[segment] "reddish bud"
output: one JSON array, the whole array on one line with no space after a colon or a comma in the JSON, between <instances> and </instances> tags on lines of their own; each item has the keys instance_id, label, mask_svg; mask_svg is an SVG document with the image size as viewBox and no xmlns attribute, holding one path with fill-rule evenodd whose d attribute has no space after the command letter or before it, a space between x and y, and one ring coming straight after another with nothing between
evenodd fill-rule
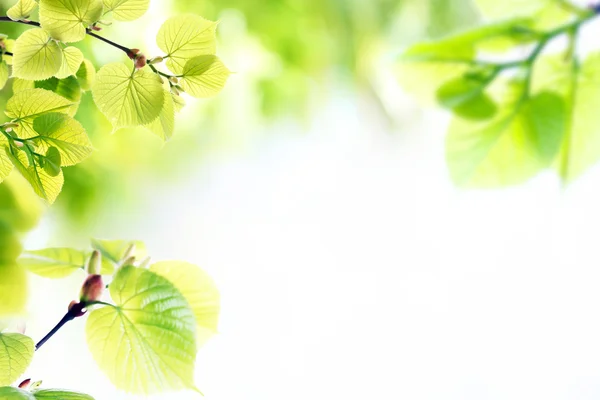
<instances>
[{"instance_id":1,"label":"reddish bud","mask_svg":"<svg viewBox=\"0 0 600 400\"><path fill-rule=\"evenodd\" d=\"M145 56L141 53L137 55L136 54L135 61L134 59L136 69L140 69L146 66L147 60Z\"/></svg>"},{"instance_id":2,"label":"reddish bud","mask_svg":"<svg viewBox=\"0 0 600 400\"><path fill-rule=\"evenodd\" d=\"M104 288L104 284L101 275L94 274L88 276L83 284L81 289L80 300L83 303L85 303L98 300L101 296L103 292Z\"/></svg>"},{"instance_id":3,"label":"reddish bud","mask_svg":"<svg viewBox=\"0 0 600 400\"><path fill-rule=\"evenodd\" d=\"M101 31L102 29L102 27L97 26L93 25L91 29L95 31Z\"/></svg>"},{"instance_id":4,"label":"reddish bud","mask_svg":"<svg viewBox=\"0 0 600 400\"><path fill-rule=\"evenodd\" d=\"M21 382L18 386L21 389L26 389L29 385L31 383L31 379L28 378Z\"/></svg>"}]
</instances>

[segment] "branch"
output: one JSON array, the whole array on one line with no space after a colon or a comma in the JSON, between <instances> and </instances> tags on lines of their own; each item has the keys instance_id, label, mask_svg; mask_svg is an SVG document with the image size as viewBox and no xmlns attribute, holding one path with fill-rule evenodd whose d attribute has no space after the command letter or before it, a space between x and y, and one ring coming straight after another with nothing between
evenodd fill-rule
<instances>
[{"instance_id":1,"label":"branch","mask_svg":"<svg viewBox=\"0 0 600 400\"><path fill-rule=\"evenodd\" d=\"M96 34L90 29L86 29L87 35L91 36L104 42L126 53L128 57L133 59L136 55L130 49L124 46L118 44L110 40ZM0 16L0 22L11 22L23 24L33 26L39 27L41 26L39 22L26 20L19 20L15 21L6 16Z\"/></svg>"},{"instance_id":2,"label":"branch","mask_svg":"<svg viewBox=\"0 0 600 400\"><path fill-rule=\"evenodd\" d=\"M61 329L66 323L72 320L85 314L85 310L86 304L81 302L80 303L76 303L71 306L68 311L64 316L53 329L36 344L35 349L36 351Z\"/></svg>"}]
</instances>

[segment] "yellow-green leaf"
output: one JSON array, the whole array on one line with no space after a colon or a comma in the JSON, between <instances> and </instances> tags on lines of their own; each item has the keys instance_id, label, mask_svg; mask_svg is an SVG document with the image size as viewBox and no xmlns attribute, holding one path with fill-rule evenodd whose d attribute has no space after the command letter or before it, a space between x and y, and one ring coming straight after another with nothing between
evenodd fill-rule
<instances>
[{"instance_id":1,"label":"yellow-green leaf","mask_svg":"<svg viewBox=\"0 0 600 400\"><path fill-rule=\"evenodd\" d=\"M80 84L82 90L86 91L90 90L95 80L96 72L95 68L91 61L84 59L81 64L76 74L76 76Z\"/></svg>"},{"instance_id":2,"label":"yellow-green leaf","mask_svg":"<svg viewBox=\"0 0 600 400\"><path fill-rule=\"evenodd\" d=\"M6 153L5 149L9 147L9 143L7 138L3 135L0 135L0 182L3 182L6 177L12 172L13 168L12 162L11 162Z\"/></svg>"},{"instance_id":3,"label":"yellow-green leaf","mask_svg":"<svg viewBox=\"0 0 600 400\"><path fill-rule=\"evenodd\" d=\"M215 54L216 50L216 39L215 34L217 23L192 14L185 14L168 19L161 27L157 36L157 43L159 48L168 56L167 65L170 70L177 74L181 73L187 61L188 60L201 55Z\"/></svg>"},{"instance_id":4,"label":"yellow-green leaf","mask_svg":"<svg viewBox=\"0 0 600 400\"><path fill-rule=\"evenodd\" d=\"M11 19L15 21L27 19L31 14L37 5L37 2L34 0L19 0L16 4L7 10L7 16Z\"/></svg>"},{"instance_id":5,"label":"yellow-green leaf","mask_svg":"<svg viewBox=\"0 0 600 400\"><path fill-rule=\"evenodd\" d=\"M34 343L32 339L27 336L17 333L0 333L0 385L7 385L11 384L24 373L33 359L34 351Z\"/></svg>"},{"instance_id":6,"label":"yellow-green leaf","mask_svg":"<svg viewBox=\"0 0 600 400\"><path fill-rule=\"evenodd\" d=\"M162 110L160 112L159 117L149 124L145 127L165 141L168 140L172 137L174 130L175 118L174 95L170 91L164 90L164 102Z\"/></svg>"},{"instance_id":7,"label":"yellow-green leaf","mask_svg":"<svg viewBox=\"0 0 600 400\"><path fill-rule=\"evenodd\" d=\"M109 287L111 296L116 306L108 306L92 311L89 316L86 328L88 344L92 354L101 369L116 387L131 393L145 395L188 388L195 389L193 375L196 353L194 314L183 296L168 280L148 270L126 265L119 270Z\"/></svg>"},{"instance_id":8,"label":"yellow-green leaf","mask_svg":"<svg viewBox=\"0 0 600 400\"><path fill-rule=\"evenodd\" d=\"M0 90L3 89L7 82L9 77L9 73L8 66L5 61L1 61L0 64Z\"/></svg>"},{"instance_id":9,"label":"yellow-green leaf","mask_svg":"<svg viewBox=\"0 0 600 400\"><path fill-rule=\"evenodd\" d=\"M149 0L103 0L105 11L112 11L114 19L121 21L131 21L137 19L147 12L149 5Z\"/></svg>"},{"instance_id":10,"label":"yellow-green leaf","mask_svg":"<svg viewBox=\"0 0 600 400\"><path fill-rule=\"evenodd\" d=\"M51 147L55 147L60 154L62 166L71 166L79 163L91 155L93 148L84 128L78 121L67 115L59 113L49 113L35 118L33 126L38 136L31 138L32 142L36 145L37 152L44 153Z\"/></svg>"},{"instance_id":11,"label":"yellow-green leaf","mask_svg":"<svg viewBox=\"0 0 600 400\"><path fill-rule=\"evenodd\" d=\"M200 98L213 96L222 90L230 74L230 72L220 60L215 55L206 55L204 56L199 56L187 61L181 73L182 74L181 85L186 92L195 97Z\"/></svg>"},{"instance_id":12,"label":"yellow-green leaf","mask_svg":"<svg viewBox=\"0 0 600 400\"><path fill-rule=\"evenodd\" d=\"M55 112L68 113L75 103L51 91L37 88L35 89L24 90L14 94L7 103L5 112L7 116L19 124L19 127L14 129L22 139L38 135L33 128L33 123L34 119L46 113Z\"/></svg>"},{"instance_id":13,"label":"yellow-green leaf","mask_svg":"<svg viewBox=\"0 0 600 400\"><path fill-rule=\"evenodd\" d=\"M55 75L61 68L63 57L62 52L58 44L50 38L47 32L42 29L35 28L25 31L15 42L14 48L13 65L13 76L20 78L31 80L40 80L47 79Z\"/></svg>"},{"instance_id":14,"label":"yellow-green leaf","mask_svg":"<svg viewBox=\"0 0 600 400\"><path fill-rule=\"evenodd\" d=\"M62 389L44 389L42 390L36 390L32 392L33 397L37 400L94 400L94 398L89 395L78 392L75 392Z\"/></svg>"},{"instance_id":15,"label":"yellow-green leaf","mask_svg":"<svg viewBox=\"0 0 600 400\"><path fill-rule=\"evenodd\" d=\"M14 53L14 50L15 40L11 39L4 39L3 42L5 47L5 51L7 52ZM13 56L11 55L3 54L2 56L2 60L6 62L9 65L13 65Z\"/></svg>"},{"instance_id":16,"label":"yellow-green leaf","mask_svg":"<svg viewBox=\"0 0 600 400\"><path fill-rule=\"evenodd\" d=\"M24 252L18 260L19 265L38 275L49 278L62 278L70 275L76 271L84 268L89 257L89 252L85 252L78 250L67 248L49 248L40 250Z\"/></svg>"},{"instance_id":17,"label":"yellow-green leaf","mask_svg":"<svg viewBox=\"0 0 600 400\"><path fill-rule=\"evenodd\" d=\"M7 400L35 400L35 397L28 391L14 387L10 386L6 386L4 387L0 387L0 399Z\"/></svg>"},{"instance_id":18,"label":"yellow-green leaf","mask_svg":"<svg viewBox=\"0 0 600 400\"><path fill-rule=\"evenodd\" d=\"M64 180L62 170L55 176L53 176L36 164L31 164L25 152L20 150L15 150L15 155L9 150L5 151L16 168L27 180L31 185L35 193L50 204L54 203L63 186Z\"/></svg>"},{"instance_id":19,"label":"yellow-green leaf","mask_svg":"<svg viewBox=\"0 0 600 400\"><path fill-rule=\"evenodd\" d=\"M92 90L94 100L99 108L115 127L139 126L148 124L158 117L163 106L164 98L164 92L160 78L155 74L145 69L133 72L123 63L113 63L104 66L98 72Z\"/></svg>"},{"instance_id":20,"label":"yellow-green leaf","mask_svg":"<svg viewBox=\"0 0 600 400\"><path fill-rule=\"evenodd\" d=\"M0 316L4 316L19 315L23 313L28 291L25 270L17 265L16 260L21 251L21 246L13 230L3 221L0 225Z\"/></svg>"},{"instance_id":21,"label":"yellow-green leaf","mask_svg":"<svg viewBox=\"0 0 600 400\"><path fill-rule=\"evenodd\" d=\"M198 346L202 345L213 335L217 332L220 309L220 294L213 280L207 273L197 266L186 262L178 261L165 261L153 264L150 268L150 270L162 276L170 281L181 293L185 297L194 313L197 326L197 336Z\"/></svg>"},{"instance_id":22,"label":"yellow-green leaf","mask_svg":"<svg viewBox=\"0 0 600 400\"><path fill-rule=\"evenodd\" d=\"M83 53L77 48L72 46L70 46L62 50L63 54L63 59L62 63L61 68L57 74L56 73L56 78L63 79L69 76L74 75L79 71L80 66L84 59Z\"/></svg>"},{"instance_id":23,"label":"yellow-green leaf","mask_svg":"<svg viewBox=\"0 0 600 400\"><path fill-rule=\"evenodd\" d=\"M82 40L86 35L86 28L100 19L103 9L102 0L40 0L40 22L42 27L55 39L64 42L76 42Z\"/></svg>"}]
</instances>

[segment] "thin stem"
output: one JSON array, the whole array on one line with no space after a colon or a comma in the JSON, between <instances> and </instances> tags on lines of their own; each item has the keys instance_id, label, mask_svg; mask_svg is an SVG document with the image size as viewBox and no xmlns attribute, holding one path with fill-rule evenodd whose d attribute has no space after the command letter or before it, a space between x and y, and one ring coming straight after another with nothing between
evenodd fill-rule
<instances>
[{"instance_id":1,"label":"thin stem","mask_svg":"<svg viewBox=\"0 0 600 400\"><path fill-rule=\"evenodd\" d=\"M81 303L76 303L71 306L68 311L52 330L37 343L35 347L36 351L61 329L66 323L78 317L83 315L87 304L80 302Z\"/></svg>"},{"instance_id":2,"label":"thin stem","mask_svg":"<svg viewBox=\"0 0 600 400\"><path fill-rule=\"evenodd\" d=\"M36 26L39 27L40 25L40 23L35 21L21 20L13 20L6 16L0 16L0 22L12 22L19 23L32 26Z\"/></svg>"}]
</instances>

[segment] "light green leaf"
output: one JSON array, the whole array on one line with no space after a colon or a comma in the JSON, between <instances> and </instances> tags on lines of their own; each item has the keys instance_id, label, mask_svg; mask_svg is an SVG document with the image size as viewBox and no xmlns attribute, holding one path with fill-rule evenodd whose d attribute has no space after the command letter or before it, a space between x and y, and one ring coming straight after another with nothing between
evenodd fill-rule
<instances>
[{"instance_id":1,"label":"light green leaf","mask_svg":"<svg viewBox=\"0 0 600 400\"><path fill-rule=\"evenodd\" d=\"M5 61L1 61L0 64L0 90L3 89L7 82L9 78L9 71L8 66Z\"/></svg>"},{"instance_id":2,"label":"light green leaf","mask_svg":"<svg viewBox=\"0 0 600 400\"><path fill-rule=\"evenodd\" d=\"M21 246L13 230L5 222L0 222L0 316L6 316L19 315L23 313L28 294L25 270L16 264L16 260L21 251Z\"/></svg>"},{"instance_id":3,"label":"light green leaf","mask_svg":"<svg viewBox=\"0 0 600 400\"><path fill-rule=\"evenodd\" d=\"M4 39L3 42L4 42L5 50L6 51L14 54L14 50L15 40L11 39ZM3 54L2 56L2 60L6 62L9 65L13 65L13 56L11 55Z\"/></svg>"},{"instance_id":4,"label":"light green leaf","mask_svg":"<svg viewBox=\"0 0 600 400\"><path fill-rule=\"evenodd\" d=\"M77 47L70 46L62 50L63 54L63 59L61 68L57 74L55 78L62 79L72 75L76 75L84 58L83 54Z\"/></svg>"},{"instance_id":5,"label":"light green leaf","mask_svg":"<svg viewBox=\"0 0 600 400\"><path fill-rule=\"evenodd\" d=\"M164 102L162 110L160 112L159 117L149 124L145 127L165 141L169 140L172 136L174 131L175 118L174 95L170 91L164 90Z\"/></svg>"},{"instance_id":6,"label":"light green leaf","mask_svg":"<svg viewBox=\"0 0 600 400\"><path fill-rule=\"evenodd\" d=\"M0 385L10 385L24 373L33 359L34 351L34 343L32 339L27 336L17 333L0 333Z\"/></svg>"},{"instance_id":7,"label":"light green leaf","mask_svg":"<svg viewBox=\"0 0 600 400\"><path fill-rule=\"evenodd\" d=\"M230 74L230 72L220 60L215 55L206 55L193 58L186 63L182 71L181 85L188 94L200 98L213 96L222 90Z\"/></svg>"},{"instance_id":8,"label":"light green leaf","mask_svg":"<svg viewBox=\"0 0 600 400\"><path fill-rule=\"evenodd\" d=\"M153 121L158 117L163 106L164 98L162 83L157 75L144 69L133 72L123 63L113 63L104 66L98 72L92 90L93 97L98 107L116 128L121 127L145 125Z\"/></svg>"},{"instance_id":9,"label":"light green leaf","mask_svg":"<svg viewBox=\"0 0 600 400\"><path fill-rule=\"evenodd\" d=\"M6 15L11 19L15 21L28 19L31 14L37 5L37 2L34 0L19 0L15 5L8 9Z\"/></svg>"},{"instance_id":10,"label":"light green leaf","mask_svg":"<svg viewBox=\"0 0 600 400\"><path fill-rule=\"evenodd\" d=\"M13 168L12 163L6 154L5 149L9 147L9 143L7 138L3 135L0 135L0 182L3 182L6 177L12 172Z\"/></svg>"},{"instance_id":11,"label":"light green leaf","mask_svg":"<svg viewBox=\"0 0 600 400\"><path fill-rule=\"evenodd\" d=\"M19 265L27 269L31 272L46 278L63 278L72 274L77 270L84 269L89 257L89 252L82 251L68 248L49 248L35 251L27 251L18 259Z\"/></svg>"},{"instance_id":12,"label":"light green leaf","mask_svg":"<svg viewBox=\"0 0 600 400\"><path fill-rule=\"evenodd\" d=\"M523 111L523 116L528 122L534 145L538 152L539 157L548 165L553 161L559 150L567 128L568 118L566 105L562 97L552 92L541 92L531 97L524 106Z\"/></svg>"},{"instance_id":13,"label":"light green leaf","mask_svg":"<svg viewBox=\"0 0 600 400\"><path fill-rule=\"evenodd\" d=\"M73 102L71 107L67 110L67 114L72 116L76 113L82 94L78 79L73 76L68 76L67 78L59 79L54 77L46 80L36 81L29 81L17 78L13 79L13 92L16 93L26 90L36 88L44 89L55 93Z\"/></svg>"},{"instance_id":14,"label":"light green leaf","mask_svg":"<svg viewBox=\"0 0 600 400\"><path fill-rule=\"evenodd\" d=\"M186 105L185 101L181 96L172 94L172 96L174 107L174 109L176 113L181 111L185 106Z\"/></svg>"},{"instance_id":15,"label":"light green leaf","mask_svg":"<svg viewBox=\"0 0 600 400\"><path fill-rule=\"evenodd\" d=\"M91 155L93 148L91 143L83 127L79 122L65 114L57 113L49 113L36 118L34 121L33 127L38 136L31 138L39 152L44 153L51 147L57 148L60 154L62 166L71 166L79 163Z\"/></svg>"},{"instance_id":16,"label":"light green leaf","mask_svg":"<svg viewBox=\"0 0 600 400\"><path fill-rule=\"evenodd\" d=\"M61 170L58 175L54 176L51 175L36 164L31 164L27 156L24 151L17 151L14 155L9 149L6 152L14 165L31 185L36 194L47 201L50 205L55 201L62 188L64 181L63 174Z\"/></svg>"},{"instance_id":17,"label":"light green leaf","mask_svg":"<svg viewBox=\"0 0 600 400\"><path fill-rule=\"evenodd\" d=\"M166 279L148 270L130 266L126 266L120 269L109 287L111 296L116 306L108 306L92 311L88 319L86 329L89 347L95 360L116 387L131 393L148 395L160 392L189 388L194 389L193 375L196 352L194 315L187 302L180 292Z\"/></svg>"},{"instance_id":18,"label":"light green leaf","mask_svg":"<svg viewBox=\"0 0 600 400\"><path fill-rule=\"evenodd\" d=\"M0 387L0 399L5 400L35 400L35 398L30 392L14 387L7 386L3 387Z\"/></svg>"},{"instance_id":19,"label":"light green leaf","mask_svg":"<svg viewBox=\"0 0 600 400\"><path fill-rule=\"evenodd\" d=\"M524 16L531 17L535 28L540 29L547 29L558 24L567 22L571 15L571 11L567 5L568 1L562 0L505 0L501 1L493 0L475 0L475 3L479 8L484 16L489 19L495 19L500 20L517 16Z\"/></svg>"},{"instance_id":20,"label":"light green leaf","mask_svg":"<svg viewBox=\"0 0 600 400\"><path fill-rule=\"evenodd\" d=\"M86 394L60 389L46 389L42 390L37 390L32 393L36 400L94 400L94 398Z\"/></svg>"},{"instance_id":21,"label":"light green leaf","mask_svg":"<svg viewBox=\"0 0 600 400\"><path fill-rule=\"evenodd\" d=\"M40 80L47 79L55 75L61 68L63 56L59 45L54 41L50 37L44 30L35 28L26 31L15 41L13 61L13 76L20 78L31 80Z\"/></svg>"},{"instance_id":22,"label":"light green leaf","mask_svg":"<svg viewBox=\"0 0 600 400\"><path fill-rule=\"evenodd\" d=\"M132 21L137 19L144 15L148 9L149 5L149 0L103 0L105 9L105 11L112 11L114 18L120 21Z\"/></svg>"},{"instance_id":23,"label":"light green leaf","mask_svg":"<svg viewBox=\"0 0 600 400\"><path fill-rule=\"evenodd\" d=\"M181 73L187 60L202 55L216 54L216 37L215 35L217 23L192 14L185 14L168 19L161 27L157 36L157 43L159 48L168 56L167 65L170 70L177 74Z\"/></svg>"},{"instance_id":24,"label":"light green leaf","mask_svg":"<svg viewBox=\"0 0 600 400\"><path fill-rule=\"evenodd\" d=\"M85 91L90 90L95 80L96 72L95 68L91 61L84 59L79 68L76 75L81 87L81 89Z\"/></svg>"},{"instance_id":25,"label":"light green leaf","mask_svg":"<svg viewBox=\"0 0 600 400\"><path fill-rule=\"evenodd\" d=\"M18 122L20 126L14 129L21 138L26 138L38 135L33 128L33 123L34 119L41 115L53 112L57 112L66 113L70 112L72 107L75 103L51 91L37 88L21 91L16 93L8 100L5 112L8 117Z\"/></svg>"},{"instance_id":26,"label":"light green leaf","mask_svg":"<svg viewBox=\"0 0 600 400\"><path fill-rule=\"evenodd\" d=\"M170 281L181 293L186 299L194 313L197 326L197 338L198 346L202 345L213 335L217 332L220 309L220 294L213 280L207 273L197 266L186 262L178 261L165 261L153 264L150 268L150 271L157 273Z\"/></svg>"},{"instance_id":27,"label":"light green leaf","mask_svg":"<svg viewBox=\"0 0 600 400\"><path fill-rule=\"evenodd\" d=\"M46 152L41 162L44 169L50 176L55 177L61 172L61 168L62 162L60 153L56 147L49 147Z\"/></svg>"},{"instance_id":28,"label":"light green leaf","mask_svg":"<svg viewBox=\"0 0 600 400\"><path fill-rule=\"evenodd\" d=\"M545 126L560 126L565 117L564 103L535 98L526 97L526 84L522 81L516 81L506 84L498 79L494 93L495 99L500 106L498 113L491 119L483 121L475 121L457 117L452 122L446 144L446 156L452 179L458 186L485 187L494 187L518 184L532 177L548 164L549 154L546 153L550 146L540 140L542 124L530 120L532 111L544 113L538 117L548 119ZM541 103L553 108L540 110ZM550 141L555 140L556 132L551 132L553 137Z\"/></svg>"},{"instance_id":29,"label":"light green leaf","mask_svg":"<svg viewBox=\"0 0 600 400\"><path fill-rule=\"evenodd\" d=\"M75 42L83 40L86 35L86 28L100 19L103 9L102 0L40 0L40 22L42 27L55 39L64 42Z\"/></svg>"},{"instance_id":30,"label":"light green leaf","mask_svg":"<svg viewBox=\"0 0 600 400\"><path fill-rule=\"evenodd\" d=\"M132 244L134 245L134 250L132 256L139 260L141 260L147 257L147 250L145 245L142 241L108 240L92 239L91 242L92 248L99 251L102 256L102 269L101 274L105 275L114 273L115 269L121 266L121 262Z\"/></svg>"}]
</instances>

